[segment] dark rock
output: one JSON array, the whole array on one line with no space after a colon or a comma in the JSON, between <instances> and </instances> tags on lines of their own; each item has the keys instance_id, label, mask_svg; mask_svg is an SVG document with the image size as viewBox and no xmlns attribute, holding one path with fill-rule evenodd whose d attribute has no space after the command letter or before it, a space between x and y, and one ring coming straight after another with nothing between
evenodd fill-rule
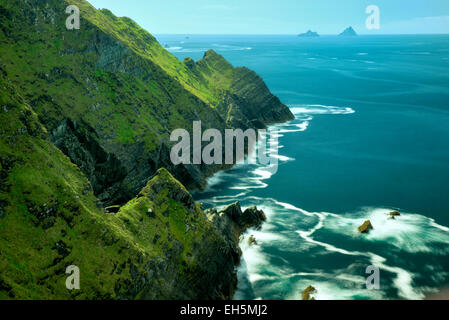
<instances>
[{"instance_id":1,"label":"dark rock","mask_svg":"<svg viewBox=\"0 0 449 320\"><path fill-rule=\"evenodd\" d=\"M107 153L96 140L96 133L94 129L87 125L66 118L52 133L51 139L54 145L70 158L73 163L77 165L88 178L93 188L94 194L107 205L124 202L128 198L127 193L123 188L121 184L126 175L126 171L117 158L112 154Z\"/></svg>"},{"instance_id":2,"label":"dark rock","mask_svg":"<svg viewBox=\"0 0 449 320\"><path fill-rule=\"evenodd\" d=\"M365 221L360 227L358 227L359 232L362 233L368 233L371 229L372 231L373 227L370 221L369 220Z\"/></svg>"},{"instance_id":3,"label":"dark rock","mask_svg":"<svg viewBox=\"0 0 449 320\"><path fill-rule=\"evenodd\" d=\"M253 235L251 235L248 240L248 245L250 246L259 244L257 242L257 241Z\"/></svg>"},{"instance_id":4,"label":"dark rock","mask_svg":"<svg viewBox=\"0 0 449 320\"><path fill-rule=\"evenodd\" d=\"M265 213L261 210L259 210L254 206L247 209L243 212L243 214L242 218L240 222L241 223L247 228L252 227L260 228L262 224L262 223L266 221L266 217Z\"/></svg>"},{"instance_id":5,"label":"dark rock","mask_svg":"<svg viewBox=\"0 0 449 320\"><path fill-rule=\"evenodd\" d=\"M114 214L119 212L121 207L118 205L113 205L115 206L110 206L105 208L106 213L112 213Z\"/></svg>"},{"instance_id":6,"label":"dark rock","mask_svg":"<svg viewBox=\"0 0 449 320\"><path fill-rule=\"evenodd\" d=\"M52 247L53 250L57 250L58 254L64 258L70 254L70 250L65 243L61 240L57 241L59 242L54 243L56 244Z\"/></svg>"},{"instance_id":7,"label":"dark rock","mask_svg":"<svg viewBox=\"0 0 449 320\"><path fill-rule=\"evenodd\" d=\"M238 201L228 206L222 210L222 213L230 217L233 222L237 224L240 228L241 232L243 232L250 227L254 227L258 228L266 219L266 217L263 211L259 210L255 207L248 208L243 213Z\"/></svg>"},{"instance_id":8,"label":"dark rock","mask_svg":"<svg viewBox=\"0 0 449 320\"><path fill-rule=\"evenodd\" d=\"M394 220L396 217L401 216L400 212L396 211L393 211L389 213L390 218Z\"/></svg>"},{"instance_id":9,"label":"dark rock","mask_svg":"<svg viewBox=\"0 0 449 320\"><path fill-rule=\"evenodd\" d=\"M215 209L210 209L205 211L208 218L211 221L215 228L223 237L227 242L231 251L234 263L237 266L240 262L241 251L239 244L240 235L244 233L248 228L255 227L259 227L266 218L263 212L255 207L249 208L243 212L242 211L239 202L235 202L219 212Z\"/></svg>"}]
</instances>

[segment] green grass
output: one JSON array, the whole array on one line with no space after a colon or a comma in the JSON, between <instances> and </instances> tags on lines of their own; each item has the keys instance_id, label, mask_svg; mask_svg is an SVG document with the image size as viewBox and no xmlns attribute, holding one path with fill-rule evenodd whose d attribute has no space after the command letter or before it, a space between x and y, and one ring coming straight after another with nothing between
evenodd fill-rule
<instances>
[{"instance_id":1,"label":"green grass","mask_svg":"<svg viewBox=\"0 0 449 320\"><path fill-rule=\"evenodd\" d=\"M103 148L126 162L134 145L143 145L142 156L148 159L162 144L168 142L171 131L178 128L191 128L192 121L201 120L204 128L224 129L236 116L245 121L234 102L228 105L229 96L239 93L235 86L236 81L255 76L244 69L234 67L214 51L208 51L204 58L194 63L191 59L181 62L159 44L153 36L128 18L118 18L106 10L97 10L84 0L49 0L43 1L1 0L0 8L0 205L6 204L0 218L0 299L16 298L27 299L90 299L132 297L154 297L147 289L152 286L158 297L172 297L163 279L170 275L156 274L145 287L133 288L148 276L148 265L170 259L169 263L176 265L174 278L182 282L199 274L194 249L198 244L207 243L211 251L223 244L197 204L191 208L176 200L175 194L187 190L166 171L161 170L142 191L140 196L131 200L115 215L105 213L97 207L97 201L85 176L70 160L50 143L49 134L66 118L86 123L95 130L95 137ZM71 264L80 266L82 290L69 292L65 287L65 267ZM69 31L65 29L65 8L70 4L78 5L81 10L81 30ZM60 256L54 245L63 240L69 251L68 256ZM182 249L174 258L171 254L179 244ZM154 218L147 215L149 207L155 211ZM155 185L166 186L161 190L154 191Z\"/></svg>"},{"instance_id":2,"label":"green grass","mask_svg":"<svg viewBox=\"0 0 449 320\"><path fill-rule=\"evenodd\" d=\"M197 205L189 209L170 197L178 191L188 191L165 170L160 170L157 176L150 181L139 197L131 200L115 215L105 213L96 206L97 200L92 193L88 181L78 168L46 139L46 130L39 122L37 116L8 81L0 77L0 87L5 88L0 95L0 106L7 106L0 111L0 126L2 133L0 140L0 175L1 179L0 200L7 203L0 221L0 299L89 299L118 298L122 294L128 294L132 285L131 265L143 276L147 273L146 262L153 260L162 262L168 249L172 248L175 240L182 245L183 251L175 258L178 265L178 277L185 277L197 267L191 257L192 247L209 236L213 242L216 236L204 214ZM68 291L65 287L65 267L76 264L81 270L81 291ZM69 251L68 256L60 256L54 245L63 240ZM185 232L185 223L195 226L195 231ZM39 216L48 208L56 208L46 217ZM152 189L155 184L165 189L156 193ZM148 208L154 209L155 217L148 217ZM156 282L164 288L163 278L155 278ZM152 242L157 233L160 237L157 243ZM168 217L163 214L169 212Z\"/></svg>"}]
</instances>

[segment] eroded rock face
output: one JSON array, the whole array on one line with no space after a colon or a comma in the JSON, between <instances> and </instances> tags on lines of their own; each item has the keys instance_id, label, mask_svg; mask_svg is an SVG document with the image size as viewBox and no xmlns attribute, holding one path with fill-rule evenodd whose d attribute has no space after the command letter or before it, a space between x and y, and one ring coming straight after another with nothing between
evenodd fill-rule
<instances>
[{"instance_id":1,"label":"eroded rock face","mask_svg":"<svg viewBox=\"0 0 449 320\"><path fill-rule=\"evenodd\" d=\"M138 294L142 299L231 299L237 286L236 266L239 262L240 252L238 244L232 241L226 236L208 220L200 208L182 184L178 181L165 169L159 169L155 175L142 190L136 199L127 204L123 212L131 214L137 212L145 217L141 223L145 224L146 215L150 217L150 225L160 221L168 221L164 228L157 227L155 231L148 230L143 236L152 238L156 250L162 250L161 259L150 259L146 261L137 269L141 271L134 273L131 287L124 283L117 288L117 292L123 292L123 298L128 298ZM173 231L181 218L185 225L181 235ZM235 206L228 211L238 211L239 207Z\"/></svg>"},{"instance_id":2,"label":"eroded rock face","mask_svg":"<svg viewBox=\"0 0 449 320\"><path fill-rule=\"evenodd\" d=\"M125 201L129 194L125 192L121 184L126 174L126 172L120 161L112 154L106 152L95 139L95 132L89 125L79 123L70 119L65 119L52 133L51 137L52 143L68 156L73 163L77 165L88 178L92 186L95 195L107 205Z\"/></svg>"},{"instance_id":3,"label":"eroded rock face","mask_svg":"<svg viewBox=\"0 0 449 320\"><path fill-rule=\"evenodd\" d=\"M245 232L249 228L254 227L259 228L266 219L266 217L263 211L253 207L247 209L243 212L238 201L218 212L216 209L210 209L205 212L211 222L218 231L226 240L229 244L232 250L234 259L237 265L240 261L241 251L239 244L240 235Z\"/></svg>"}]
</instances>

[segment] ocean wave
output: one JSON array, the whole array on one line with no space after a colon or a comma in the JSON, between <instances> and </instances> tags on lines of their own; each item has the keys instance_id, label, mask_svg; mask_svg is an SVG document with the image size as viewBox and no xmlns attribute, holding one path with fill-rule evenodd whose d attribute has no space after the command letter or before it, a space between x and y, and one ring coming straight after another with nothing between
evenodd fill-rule
<instances>
[{"instance_id":1,"label":"ocean wave","mask_svg":"<svg viewBox=\"0 0 449 320\"><path fill-rule=\"evenodd\" d=\"M230 45L218 44L214 44L211 46L218 48L220 48L221 51L240 51L251 50L254 48L250 47L246 47Z\"/></svg>"},{"instance_id":2,"label":"ocean wave","mask_svg":"<svg viewBox=\"0 0 449 320\"><path fill-rule=\"evenodd\" d=\"M173 46L175 47L171 47L165 48L169 51L179 51L183 49L183 47L177 46Z\"/></svg>"},{"instance_id":3,"label":"ocean wave","mask_svg":"<svg viewBox=\"0 0 449 320\"><path fill-rule=\"evenodd\" d=\"M348 107L342 107L332 106L320 105L289 105L291 112L295 115L319 115L330 114L334 115L341 114L351 114L356 112L352 108Z\"/></svg>"}]
</instances>

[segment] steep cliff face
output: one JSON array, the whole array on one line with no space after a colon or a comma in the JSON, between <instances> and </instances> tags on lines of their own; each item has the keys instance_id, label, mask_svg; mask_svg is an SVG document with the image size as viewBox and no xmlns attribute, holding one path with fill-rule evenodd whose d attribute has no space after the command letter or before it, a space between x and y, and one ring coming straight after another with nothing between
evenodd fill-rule
<instances>
[{"instance_id":1,"label":"steep cliff face","mask_svg":"<svg viewBox=\"0 0 449 320\"><path fill-rule=\"evenodd\" d=\"M118 159L117 165L124 174L120 181L106 181L96 184L95 193L105 204L120 203L129 199L143 187L148 179L158 168L167 167L173 174L190 188L204 187L206 177L223 167L190 165L176 168L171 165L168 154L171 144L169 140L170 133L177 128L191 129L193 121L201 120L204 129L211 128L222 130L227 127L261 127L273 122L290 120L292 116L288 108L269 92L262 79L253 72L243 68L234 68L219 55L210 50L200 62L182 63L160 45L153 36L129 19L115 17L109 10L97 10L84 0L63 1L57 0L4 0L0 5L0 41L0 58L15 85L19 87L44 126L51 132L64 125L67 119L81 126L85 124L90 136L111 159ZM67 30L65 26L66 15L65 10L68 5L77 5L81 9L81 30ZM96 177L90 171L92 163L80 163L83 158L73 157L73 152L65 152L77 164L88 177ZM103 159L88 159L96 163L104 163ZM66 145L59 136L59 145Z\"/></svg>"},{"instance_id":2,"label":"steep cliff face","mask_svg":"<svg viewBox=\"0 0 449 320\"><path fill-rule=\"evenodd\" d=\"M0 85L3 89L0 98L0 118L1 130L0 151L1 204L0 227L0 298L33 299L223 299L232 297L237 283L235 268L239 258L238 247L227 239L227 235L213 225L185 188L166 169L160 169L135 198L130 201L115 214L107 214L99 208L89 182L79 169L48 140L46 130L39 122L37 116L7 80L0 78ZM78 266L81 273L81 290L68 291L65 285L66 267L70 265ZM67 122L67 127L58 130L71 130L71 135L76 136L76 125ZM75 142L81 144L80 151L88 150L77 138ZM90 151L99 152L94 145Z\"/></svg>"},{"instance_id":3,"label":"steep cliff face","mask_svg":"<svg viewBox=\"0 0 449 320\"><path fill-rule=\"evenodd\" d=\"M266 125L278 122L284 122L293 119L293 115L287 107L281 103L279 99L270 92L262 78L252 71L244 67L235 68L220 55L212 50L208 50L205 54L203 58L197 62L196 69L207 84L221 84L215 88L217 94L222 99L218 105L221 114L225 114L228 125L239 127L239 124L246 121L248 127L258 127L254 124L261 124Z\"/></svg>"},{"instance_id":4,"label":"steep cliff face","mask_svg":"<svg viewBox=\"0 0 449 320\"><path fill-rule=\"evenodd\" d=\"M212 223L215 228L224 238L232 249L233 254L237 265L240 261L241 251L239 245L240 237L247 229L252 227L259 228L266 219L265 213L261 210L259 210L255 207L250 207L243 212L238 201L226 207L220 211L216 209L209 209L205 212L208 218Z\"/></svg>"},{"instance_id":5,"label":"steep cliff face","mask_svg":"<svg viewBox=\"0 0 449 320\"><path fill-rule=\"evenodd\" d=\"M81 169L85 174L91 183L94 193L105 205L114 204L107 202L114 198L114 201L125 201L129 199L129 195L123 193L122 182L126 175L125 169L114 155L108 153L100 146L95 138L95 131L86 124L78 123L66 118L51 134L51 142L72 160L71 161Z\"/></svg>"},{"instance_id":6,"label":"steep cliff face","mask_svg":"<svg viewBox=\"0 0 449 320\"><path fill-rule=\"evenodd\" d=\"M243 214L236 203L219 214L208 217L182 184L165 169L159 169L137 196L110 215L103 210L94 194L92 181L104 183L98 166L111 170L120 168L114 158L103 151L93 140L89 140L89 131L68 120L51 136L57 146L61 136L71 137L62 141L77 147L67 147L71 152L78 151L72 158L84 158L90 166L87 170L93 174L90 182L77 166L50 142L46 130L32 109L8 78L6 71L0 65L0 210L0 299L230 299L233 295L237 285L236 268L241 253L238 245L239 235L247 227L260 224L263 217L256 209L249 209ZM66 290L66 267L76 265L80 271L80 290ZM96 159L104 159L102 163L93 162L92 154L101 154Z\"/></svg>"},{"instance_id":7,"label":"steep cliff face","mask_svg":"<svg viewBox=\"0 0 449 320\"><path fill-rule=\"evenodd\" d=\"M224 211L206 216L177 178L190 188L203 187L206 177L223 167L198 165L174 166L170 160L170 133L177 128L190 129L193 121L201 120L203 127L223 130L227 127L263 127L272 122L292 119L287 107L271 94L259 76L244 68L234 68L223 57L210 50L198 63L188 59L182 63L161 47L154 37L127 18L118 18L106 10L97 10L83 0L3 0L0 6L0 298L61 299L136 299L219 299L232 297L236 284L235 266L239 261L238 236L248 226L259 223L262 215L256 210L242 212L237 204ZM69 31L65 28L66 6L74 4L81 8L81 29ZM69 291L65 288L66 266L78 265L81 272L81 290ZM119 203L115 214L106 213L103 207Z\"/></svg>"}]
</instances>

